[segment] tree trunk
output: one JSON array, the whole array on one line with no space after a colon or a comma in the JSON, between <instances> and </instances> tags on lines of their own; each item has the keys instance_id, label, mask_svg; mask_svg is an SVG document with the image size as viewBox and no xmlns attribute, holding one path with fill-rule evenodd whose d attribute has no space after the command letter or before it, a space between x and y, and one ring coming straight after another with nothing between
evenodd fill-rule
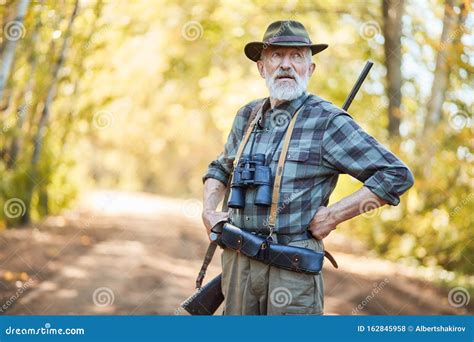
<instances>
[{"instance_id":1,"label":"tree trunk","mask_svg":"<svg viewBox=\"0 0 474 342\"><path fill-rule=\"evenodd\" d=\"M450 54L454 45L461 40L465 21L467 14L467 9L464 4L460 6L461 11L458 16L453 9L454 0L446 0L442 32L436 60L436 68L434 72L434 78L430 97L427 106L427 116L426 114L423 130L423 134L425 138L433 142L427 146L422 158L423 174L425 179L430 179L432 172L432 167L439 144L435 136L436 132L436 128L440 122L442 117L442 106L444 102L446 92L449 87L450 63Z\"/></svg>"},{"instance_id":2,"label":"tree trunk","mask_svg":"<svg viewBox=\"0 0 474 342\"><path fill-rule=\"evenodd\" d=\"M37 131L34 140L34 146L32 160L33 168L37 165L41 151L42 142L45 129L46 129L50 113L50 107L55 96L56 95L59 72L65 61L67 49L69 45L71 33L72 25L77 15L79 0L76 0L73 12L70 18L64 37L63 44L60 51L59 57L54 66L52 79L43 107L41 114Z\"/></svg>"},{"instance_id":3,"label":"tree trunk","mask_svg":"<svg viewBox=\"0 0 474 342\"><path fill-rule=\"evenodd\" d=\"M48 121L50 114L50 107L56 94L58 84L59 72L63 65L66 57L66 53L69 46L71 36L72 26L77 15L79 0L76 0L72 14L69 20L68 25L65 31L63 43L60 50L59 56L53 68L52 78L47 93L42 110L37 130L33 140L34 145L33 148L33 153L31 161L31 168L33 175L33 179L36 179L38 171L37 166L40 156L45 131L47 127ZM33 194L33 190L36 185L32 179L28 193L28 198L25 203L26 207L25 215L21 218L24 225L30 221L30 207Z\"/></svg>"},{"instance_id":4,"label":"tree trunk","mask_svg":"<svg viewBox=\"0 0 474 342\"><path fill-rule=\"evenodd\" d=\"M401 94L402 81L401 64L402 59L401 52L402 21L403 9L403 0L384 0L382 6L384 22L383 26L384 42L385 61L387 72L387 93L389 102L388 113L388 132L390 137L394 137L399 136L399 129L401 118L401 112L400 108L402 95Z\"/></svg>"},{"instance_id":5,"label":"tree trunk","mask_svg":"<svg viewBox=\"0 0 474 342\"><path fill-rule=\"evenodd\" d=\"M74 84L73 91L71 95L71 105L70 109L67 114L67 119L64 125L64 133L61 139L61 149L59 153L59 158L60 160L65 152L66 154L66 147L68 139L73 130L74 124L74 114L76 106L77 100L80 96L80 83L83 77L84 70L84 62L85 58L90 51L91 47L90 44L87 49L83 50L83 53L75 52L75 58L74 65L78 71ZM87 36L86 41L89 43L91 42L98 29L98 20L102 13L104 5L102 1L98 1L94 8L94 14L95 18L94 22L90 25L89 32ZM84 46L78 48L80 49L84 49Z\"/></svg>"},{"instance_id":6,"label":"tree trunk","mask_svg":"<svg viewBox=\"0 0 474 342\"><path fill-rule=\"evenodd\" d=\"M9 153L9 157L7 161L7 168L12 169L16 162L20 151L20 145L23 125L27 116L32 110L32 95L34 83L34 77L38 60L35 48L39 37L39 32L41 25L41 17L38 12L31 42L31 53L29 57L29 63L31 67L30 73L23 96L23 101L17 112L16 129L14 133ZM43 5L43 1L41 1L41 5Z\"/></svg>"},{"instance_id":7,"label":"tree trunk","mask_svg":"<svg viewBox=\"0 0 474 342\"><path fill-rule=\"evenodd\" d=\"M29 4L29 0L20 0L17 7L17 15L14 21L5 24L4 31L5 40L5 45L2 52L0 67L0 102L2 102L3 98L4 91L10 74L11 68L14 58L16 46L19 39L24 34L24 30L23 21ZM10 24L8 28L6 24Z\"/></svg>"},{"instance_id":8,"label":"tree trunk","mask_svg":"<svg viewBox=\"0 0 474 342\"><path fill-rule=\"evenodd\" d=\"M450 48L452 44L453 34L457 25L457 16L453 8L454 0L445 0L445 7L442 32L436 60L436 69L435 69L431 92L431 96L428 102L427 109L427 114L425 119L424 128L425 133L429 129L435 127L440 122L442 106L445 98L445 93L448 87L449 71L449 64L448 60Z\"/></svg>"}]
</instances>

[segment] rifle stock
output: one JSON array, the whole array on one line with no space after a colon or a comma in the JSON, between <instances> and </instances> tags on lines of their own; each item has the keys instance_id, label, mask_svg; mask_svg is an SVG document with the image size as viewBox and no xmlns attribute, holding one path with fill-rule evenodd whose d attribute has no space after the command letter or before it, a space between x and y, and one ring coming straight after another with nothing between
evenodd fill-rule
<instances>
[{"instance_id":1,"label":"rifle stock","mask_svg":"<svg viewBox=\"0 0 474 342\"><path fill-rule=\"evenodd\" d=\"M190 297L184 301L181 305L186 311L192 315L213 315L224 300L224 297L221 288L221 273L197 291Z\"/></svg>"}]
</instances>

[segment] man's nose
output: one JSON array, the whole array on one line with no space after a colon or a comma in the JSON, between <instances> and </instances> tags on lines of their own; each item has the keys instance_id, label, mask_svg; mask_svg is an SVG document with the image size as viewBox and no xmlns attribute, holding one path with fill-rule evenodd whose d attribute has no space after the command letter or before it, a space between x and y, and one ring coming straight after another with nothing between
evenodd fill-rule
<instances>
[{"instance_id":1,"label":"man's nose","mask_svg":"<svg viewBox=\"0 0 474 342\"><path fill-rule=\"evenodd\" d=\"M285 55L282 60L280 66L281 68L286 70L292 67L291 62L290 55L288 54L289 55Z\"/></svg>"}]
</instances>

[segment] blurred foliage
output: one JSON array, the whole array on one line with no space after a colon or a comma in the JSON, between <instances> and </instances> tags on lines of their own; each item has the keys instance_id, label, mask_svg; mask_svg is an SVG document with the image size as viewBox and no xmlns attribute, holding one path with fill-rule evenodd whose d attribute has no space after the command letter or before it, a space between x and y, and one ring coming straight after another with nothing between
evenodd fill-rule
<instances>
[{"instance_id":1,"label":"blurred foliage","mask_svg":"<svg viewBox=\"0 0 474 342\"><path fill-rule=\"evenodd\" d=\"M308 90L341 106L367 58L376 63L350 110L351 114L369 133L388 146L408 164L415 174L415 186L405 195L399 207L386 207L341 225L342 230L366 242L374 250L386 257L472 275L474 270L473 217L473 130L472 126L474 63L473 12L469 11L464 23L450 40L454 43L449 58L450 72L441 121L431 132L423 131L435 64L443 22L443 3L439 1L426 2L406 1L402 24L402 72L403 78L400 138L390 138L387 133L387 104L382 27L381 2L295 1L117 1L109 2L81 1L64 62L56 79L52 76L74 6L74 1L32 1L24 20L25 34L18 42L14 63L2 101L0 145L3 160L0 164L0 204L3 208L10 198L24 201L29 218L38 219L68 206L81 188L102 187L147 191L173 196L202 196L201 177L210 161L221 152L236 111L245 103L267 94L265 83L259 76L255 65L244 57L243 47L246 42L260 40L264 30L271 21L284 18L302 20L314 41L329 43L330 48L315 57L316 69ZM53 83L57 87L37 166L32 163L35 136L48 90ZM355 191L362 184L342 175L331 202ZM0 10L3 26L14 17L16 2L2 0ZM7 166L14 137L20 140L18 158L12 167ZM0 211L0 225L18 225L26 217L7 218L5 211ZM18 127L19 114L26 107L25 122ZM362 32L369 22L372 32ZM28 91L30 79L34 86ZM5 31L1 43L5 46Z\"/></svg>"}]
</instances>

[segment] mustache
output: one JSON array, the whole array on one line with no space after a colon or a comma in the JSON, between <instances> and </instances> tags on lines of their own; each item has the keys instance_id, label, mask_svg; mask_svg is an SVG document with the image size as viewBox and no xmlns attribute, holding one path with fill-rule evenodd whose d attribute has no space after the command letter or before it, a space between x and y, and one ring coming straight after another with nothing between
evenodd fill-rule
<instances>
[{"instance_id":1,"label":"mustache","mask_svg":"<svg viewBox=\"0 0 474 342\"><path fill-rule=\"evenodd\" d=\"M275 80L279 78L285 78L283 77L289 78L293 78L295 81L297 78L296 72L292 69L290 69L287 71L279 69L277 70L276 70L272 76L272 79Z\"/></svg>"}]
</instances>

